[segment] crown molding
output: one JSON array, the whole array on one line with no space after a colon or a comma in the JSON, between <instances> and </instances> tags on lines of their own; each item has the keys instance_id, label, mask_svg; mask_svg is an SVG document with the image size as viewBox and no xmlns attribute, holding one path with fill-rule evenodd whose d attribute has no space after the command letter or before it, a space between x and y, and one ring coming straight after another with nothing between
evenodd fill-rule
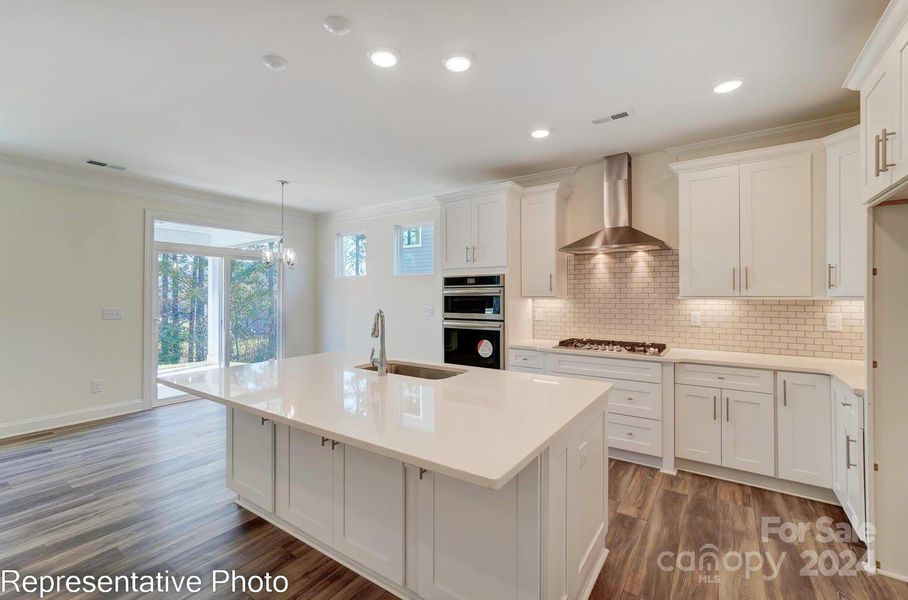
<instances>
[{"instance_id":1,"label":"crown molding","mask_svg":"<svg viewBox=\"0 0 908 600\"><path fill-rule=\"evenodd\" d=\"M437 201L443 203L481 196L500 193L511 194L521 194L524 188L512 180L501 181L477 185L453 192L438 195L434 196Z\"/></svg>"},{"instance_id":2,"label":"crown molding","mask_svg":"<svg viewBox=\"0 0 908 600\"><path fill-rule=\"evenodd\" d=\"M216 194L123 173L109 173L89 171L85 168L79 168L48 161L7 154L0 154L0 176L40 183L49 183L110 192L151 199L178 205L189 205L215 211L228 211L240 215L253 215L261 217L263 213L279 211L279 205L227 195ZM287 218L306 221L314 220L314 213L289 206L286 211Z\"/></svg>"},{"instance_id":3,"label":"crown molding","mask_svg":"<svg viewBox=\"0 0 908 600\"><path fill-rule=\"evenodd\" d=\"M665 148L665 152L672 156L680 156L712 150L718 150L733 144L737 144L790 134L799 133L836 127L850 127L859 123L860 115L857 111L836 115L738 134L677 146Z\"/></svg>"},{"instance_id":4,"label":"crown molding","mask_svg":"<svg viewBox=\"0 0 908 600\"><path fill-rule=\"evenodd\" d=\"M676 162L669 165L673 172L677 174L725 166L754 162L767 159L778 158L820 151L824 151L826 147L822 139L816 139L738 152Z\"/></svg>"},{"instance_id":5,"label":"crown molding","mask_svg":"<svg viewBox=\"0 0 908 600\"><path fill-rule=\"evenodd\" d=\"M862 49L846 78L843 84L844 88L859 91L867 77L908 20L908 0L891 0L887 6Z\"/></svg>"},{"instance_id":6,"label":"crown molding","mask_svg":"<svg viewBox=\"0 0 908 600\"><path fill-rule=\"evenodd\" d=\"M573 188L575 174L579 166L571 166L565 168L557 169L531 174L515 177L510 180L525 188L538 186L546 184L561 183L566 194L569 194Z\"/></svg>"},{"instance_id":7,"label":"crown molding","mask_svg":"<svg viewBox=\"0 0 908 600\"><path fill-rule=\"evenodd\" d=\"M438 207L440 203L433 197L425 197L370 206L322 213L317 214L318 223L331 223L379 217Z\"/></svg>"},{"instance_id":8,"label":"crown molding","mask_svg":"<svg viewBox=\"0 0 908 600\"><path fill-rule=\"evenodd\" d=\"M827 149L839 145L856 141L859 139L860 131L860 126L855 126L850 128L837 132L823 138L822 140Z\"/></svg>"}]
</instances>

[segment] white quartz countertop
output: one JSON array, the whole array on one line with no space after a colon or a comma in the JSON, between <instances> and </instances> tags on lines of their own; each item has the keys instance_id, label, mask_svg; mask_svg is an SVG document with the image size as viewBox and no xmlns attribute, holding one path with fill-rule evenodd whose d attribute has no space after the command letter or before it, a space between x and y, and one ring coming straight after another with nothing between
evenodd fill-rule
<instances>
[{"instance_id":1,"label":"white quartz countertop","mask_svg":"<svg viewBox=\"0 0 908 600\"><path fill-rule=\"evenodd\" d=\"M860 395L864 394L866 374L864 361L753 353L717 351L696 349L670 348L666 354L659 356L651 356L629 353L612 353L597 351L587 351L556 348L558 341L537 339L532 339L508 343L510 348L577 354L609 358L681 363L714 364L714 365L826 374L836 378L855 393Z\"/></svg>"},{"instance_id":2,"label":"white quartz countertop","mask_svg":"<svg viewBox=\"0 0 908 600\"><path fill-rule=\"evenodd\" d=\"M437 365L466 371L448 379L430 380L390 374L385 377L354 367L366 362L362 356L346 353L327 353L245 365L160 376L158 383L356 447L400 460L412 465L492 489L500 489L573 422L590 412L603 409L610 386L607 382L446 365Z\"/></svg>"}]
</instances>

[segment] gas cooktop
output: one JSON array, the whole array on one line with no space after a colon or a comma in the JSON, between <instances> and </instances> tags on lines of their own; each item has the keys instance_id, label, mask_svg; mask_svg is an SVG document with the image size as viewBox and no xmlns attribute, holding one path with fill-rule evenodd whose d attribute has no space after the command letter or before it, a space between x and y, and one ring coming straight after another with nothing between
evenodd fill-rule
<instances>
[{"instance_id":1,"label":"gas cooktop","mask_svg":"<svg viewBox=\"0 0 908 600\"><path fill-rule=\"evenodd\" d=\"M661 343L635 342L578 338L570 338L559 341L558 348L621 353L632 353L648 355L661 355L667 353L667 346Z\"/></svg>"}]
</instances>

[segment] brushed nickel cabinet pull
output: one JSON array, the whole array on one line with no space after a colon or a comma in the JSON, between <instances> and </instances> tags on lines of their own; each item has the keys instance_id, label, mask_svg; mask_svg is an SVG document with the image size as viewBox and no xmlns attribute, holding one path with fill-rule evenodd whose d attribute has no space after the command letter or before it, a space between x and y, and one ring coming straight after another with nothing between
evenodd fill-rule
<instances>
[{"instance_id":1,"label":"brushed nickel cabinet pull","mask_svg":"<svg viewBox=\"0 0 908 600\"><path fill-rule=\"evenodd\" d=\"M833 265L828 263L827 268L827 288L830 289L833 287L832 277L832 273Z\"/></svg>"},{"instance_id":2,"label":"brushed nickel cabinet pull","mask_svg":"<svg viewBox=\"0 0 908 600\"><path fill-rule=\"evenodd\" d=\"M749 269L746 265L744 269L745 275L745 289L749 289Z\"/></svg>"},{"instance_id":3,"label":"brushed nickel cabinet pull","mask_svg":"<svg viewBox=\"0 0 908 600\"><path fill-rule=\"evenodd\" d=\"M856 467L858 466L857 463L852 464L851 459L851 454L850 450L852 442L856 442L858 440L850 438L850 436L846 435L846 462L847 468Z\"/></svg>"},{"instance_id":4,"label":"brushed nickel cabinet pull","mask_svg":"<svg viewBox=\"0 0 908 600\"><path fill-rule=\"evenodd\" d=\"M880 165L880 151L881 139L880 135L876 135L875 138L874 156L875 166L875 177L878 177L882 171Z\"/></svg>"},{"instance_id":5,"label":"brushed nickel cabinet pull","mask_svg":"<svg viewBox=\"0 0 908 600\"><path fill-rule=\"evenodd\" d=\"M469 253L470 249L469 246L465 246L465 262L470 262L470 257Z\"/></svg>"},{"instance_id":6,"label":"brushed nickel cabinet pull","mask_svg":"<svg viewBox=\"0 0 908 600\"><path fill-rule=\"evenodd\" d=\"M713 399L714 401L714 421L718 420L717 419L717 397L715 394Z\"/></svg>"},{"instance_id":7,"label":"brushed nickel cabinet pull","mask_svg":"<svg viewBox=\"0 0 908 600\"><path fill-rule=\"evenodd\" d=\"M730 422L730 397L726 396L726 422Z\"/></svg>"},{"instance_id":8,"label":"brushed nickel cabinet pull","mask_svg":"<svg viewBox=\"0 0 908 600\"><path fill-rule=\"evenodd\" d=\"M418 476L420 480L423 480L424 476L427 472L427 469L423 468L419 468L418 472Z\"/></svg>"},{"instance_id":9,"label":"brushed nickel cabinet pull","mask_svg":"<svg viewBox=\"0 0 908 600\"><path fill-rule=\"evenodd\" d=\"M549 276L549 291L552 292L553 290L553 274L550 273Z\"/></svg>"},{"instance_id":10,"label":"brushed nickel cabinet pull","mask_svg":"<svg viewBox=\"0 0 908 600\"><path fill-rule=\"evenodd\" d=\"M787 399L787 380L783 379L783 405L787 407L788 406Z\"/></svg>"},{"instance_id":11,"label":"brushed nickel cabinet pull","mask_svg":"<svg viewBox=\"0 0 908 600\"><path fill-rule=\"evenodd\" d=\"M881 149L882 155L880 172L887 173L890 167L896 167L895 163L888 163L888 148L889 138L895 135L895 132L888 132L885 128L882 130Z\"/></svg>"},{"instance_id":12,"label":"brushed nickel cabinet pull","mask_svg":"<svg viewBox=\"0 0 908 600\"><path fill-rule=\"evenodd\" d=\"M734 266L732 269L732 287L733 291L736 290L736 280L737 278L736 273L736 269Z\"/></svg>"}]
</instances>

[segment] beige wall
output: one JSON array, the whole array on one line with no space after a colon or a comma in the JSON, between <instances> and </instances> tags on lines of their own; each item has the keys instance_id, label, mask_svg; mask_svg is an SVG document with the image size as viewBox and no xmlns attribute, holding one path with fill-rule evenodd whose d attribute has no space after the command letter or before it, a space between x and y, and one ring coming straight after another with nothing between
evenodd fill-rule
<instances>
[{"instance_id":1,"label":"beige wall","mask_svg":"<svg viewBox=\"0 0 908 600\"><path fill-rule=\"evenodd\" d=\"M386 314L388 355L401 359L443 361L441 289L442 285L437 252L435 273L431 275L398 276L394 274L394 235L396 225L435 223L437 240L440 209L431 207L370 217L320 220L318 226L318 285L319 351L343 350L360 353L365 363L373 343L370 333L373 317L377 309L382 308ZM355 278L336 278L335 245L338 233L363 232L367 235L367 276ZM433 315L423 315L424 307L431 307Z\"/></svg>"},{"instance_id":2,"label":"beige wall","mask_svg":"<svg viewBox=\"0 0 908 600\"><path fill-rule=\"evenodd\" d=\"M214 210L189 204L67 184L43 183L0 176L0 392L0 437L101 417L117 411L134 409L143 396L143 339L144 231L146 208L203 217L212 216L252 228L276 226L278 214L273 208L225 200ZM306 217L288 219L288 242L297 248L301 263L286 278L284 305L285 322L284 341L287 356L312 352L315 347L314 219ZM101 307L124 307L123 321L101 321ZM94 379L103 380L103 392L91 394L90 383Z\"/></svg>"}]
</instances>

